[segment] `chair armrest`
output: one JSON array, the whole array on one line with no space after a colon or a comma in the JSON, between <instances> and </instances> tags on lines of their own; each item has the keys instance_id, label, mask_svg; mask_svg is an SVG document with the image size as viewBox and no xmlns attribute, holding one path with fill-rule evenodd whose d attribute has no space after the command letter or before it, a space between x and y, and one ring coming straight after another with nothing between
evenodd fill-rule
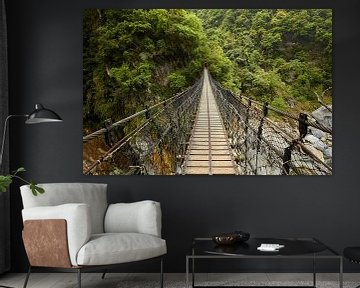
<instances>
[{"instance_id":1,"label":"chair armrest","mask_svg":"<svg viewBox=\"0 0 360 288\"><path fill-rule=\"evenodd\" d=\"M104 228L106 233L140 233L153 235L161 238L161 210L160 203L154 201L146 200L141 202L110 204L105 216Z\"/></svg>"},{"instance_id":2,"label":"chair armrest","mask_svg":"<svg viewBox=\"0 0 360 288\"><path fill-rule=\"evenodd\" d=\"M67 224L65 219L43 219L41 220L28 220L24 221L24 226L22 234L23 241L28 259L31 266L71 268L72 266L69 254L67 235ZM42 241L36 241L40 235Z\"/></svg>"},{"instance_id":3,"label":"chair armrest","mask_svg":"<svg viewBox=\"0 0 360 288\"><path fill-rule=\"evenodd\" d=\"M72 266L77 266L76 258L79 250L89 240L91 233L91 225L89 209L88 205L80 203L70 203L72 204L67 204L55 206L47 206L28 208L22 210L23 221L30 220L60 219L66 219L68 248ZM38 235L34 241L38 241L42 238Z\"/></svg>"}]
</instances>

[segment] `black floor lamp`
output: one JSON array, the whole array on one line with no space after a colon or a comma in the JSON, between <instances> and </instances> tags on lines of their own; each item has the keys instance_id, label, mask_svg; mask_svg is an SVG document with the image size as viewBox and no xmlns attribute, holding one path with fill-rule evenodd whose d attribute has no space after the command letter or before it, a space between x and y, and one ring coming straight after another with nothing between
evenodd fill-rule
<instances>
[{"instance_id":1,"label":"black floor lamp","mask_svg":"<svg viewBox=\"0 0 360 288\"><path fill-rule=\"evenodd\" d=\"M51 110L43 107L44 106L40 104L36 104L35 106L35 110L29 114L17 115L10 115L6 117L4 124L4 129L2 137L2 143L0 153L0 169L2 166L3 156L5 143L6 141L7 129L8 123L11 118L20 117L26 118L25 124L34 124L45 123L52 122L50 123L62 122L63 120L58 114ZM0 287L7 288L11 288L13 287L5 286L0 284Z\"/></svg>"},{"instance_id":2,"label":"black floor lamp","mask_svg":"<svg viewBox=\"0 0 360 288\"><path fill-rule=\"evenodd\" d=\"M27 124L35 124L51 122L62 122L63 120L58 114L51 110L43 107L44 106L40 104L36 104L35 106L35 110L29 114L11 115L7 116L7 118L5 119L2 143L0 154L0 166L1 168L3 156L6 137L7 127L8 123L11 118L20 117L27 118L25 122Z\"/></svg>"}]
</instances>

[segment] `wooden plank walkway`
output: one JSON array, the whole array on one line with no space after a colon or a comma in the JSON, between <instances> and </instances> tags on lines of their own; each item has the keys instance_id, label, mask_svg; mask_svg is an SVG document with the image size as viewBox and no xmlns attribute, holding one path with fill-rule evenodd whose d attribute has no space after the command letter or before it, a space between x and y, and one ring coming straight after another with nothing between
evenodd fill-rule
<instances>
[{"instance_id":1,"label":"wooden plank walkway","mask_svg":"<svg viewBox=\"0 0 360 288\"><path fill-rule=\"evenodd\" d=\"M210 84L207 70L205 68L204 75L204 81L199 106L186 156L185 161L183 174L205 174L209 175L218 174L237 174L236 166L233 157L229 144L227 134Z\"/></svg>"}]
</instances>

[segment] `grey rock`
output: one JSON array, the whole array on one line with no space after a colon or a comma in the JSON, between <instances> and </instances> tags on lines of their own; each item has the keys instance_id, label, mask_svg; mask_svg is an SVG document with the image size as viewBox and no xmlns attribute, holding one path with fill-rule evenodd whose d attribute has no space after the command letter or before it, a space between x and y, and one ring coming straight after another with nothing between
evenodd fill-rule
<instances>
[{"instance_id":1,"label":"grey rock","mask_svg":"<svg viewBox=\"0 0 360 288\"><path fill-rule=\"evenodd\" d=\"M313 147L323 152L327 147L326 146L323 141L322 141L313 135L309 134L304 137L304 139L305 141L311 144L312 144Z\"/></svg>"},{"instance_id":2,"label":"grey rock","mask_svg":"<svg viewBox=\"0 0 360 288\"><path fill-rule=\"evenodd\" d=\"M304 138L304 140L313 144L314 143L318 141L320 141L320 139L315 136L311 134L307 134Z\"/></svg>"},{"instance_id":3,"label":"grey rock","mask_svg":"<svg viewBox=\"0 0 360 288\"><path fill-rule=\"evenodd\" d=\"M314 111L313 111L311 115L321 124L326 127L330 129L332 129L332 112L331 112L327 109L325 107L321 107ZM332 108L332 105L328 105L327 107Z\"/></svg>"},{"instance_id":4,"label":"grey rock","mask_svg":"<svg viewBox=\"0 0 360 288\"><path fill-rule=\"evenodd\" d=\"M309 129L311 134L320 139L321 139L321 138L326 136L326 133L319 129L312 127L310 128Z\"/></svg>"},{"instance_id":5,"label":"grey rock","mask_svg":"<svg viewBox=\"0 0 360 288\"><path fill-rule=\"evenodd\" d=\"M325 163L331 167L332 165L332 158L326 158L325 161Z\"/></svg>"},{"instance_id":6,"label":"grey rock","mask_svg":"<svg viewBox=\"0 0 360 288\"><path fill-rule=\"evenodd\" d=\"M325 158L332 158L332 147L328 147L330 148L325 149L323 152Z\"/></svg>"}]
</instances>

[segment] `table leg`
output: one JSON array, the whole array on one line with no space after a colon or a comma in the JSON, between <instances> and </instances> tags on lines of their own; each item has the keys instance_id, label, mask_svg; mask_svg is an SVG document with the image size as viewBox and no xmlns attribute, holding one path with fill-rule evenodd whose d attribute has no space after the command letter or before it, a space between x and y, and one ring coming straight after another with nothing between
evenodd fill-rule
<instances>
[{"instance_id":1,"label":"table leg","mask_svg":"<svg viewBox=\"0 0 360 288\"><path fill-rule=\"evenodd\" d=\"M316 287L316 257L314 253L313 260L313 286Z\"/></svg>"},{"instance_id":2,"label":"table leg","mask_svg":"<svg viewBox=\"0 0 360 288\"><path fill-rule=\"evenodd\" d=\"M186 288L189 288L189 259L187 255L186 258Z\"/></svg>"},{"instance_id":3,"label":"table leg","mask_svg":"<svg viewBox=\"0 0 360 288\"><path fill-rule=\"evenodd\" d=\"M192 287L194 288L195 286L195 258L192 258Z\"/></svg>"},{"instance_id":4,"label":"table leg","mask_svg":"<svg viewBox=\"0 0 360 288\"><path fill-rule=\"evenodd\" d=\"M340 257L340 269L339 273L340 271L339 276L339 287L342 288L343 288L343 257Z\"/></svg>"}]
</instances>

